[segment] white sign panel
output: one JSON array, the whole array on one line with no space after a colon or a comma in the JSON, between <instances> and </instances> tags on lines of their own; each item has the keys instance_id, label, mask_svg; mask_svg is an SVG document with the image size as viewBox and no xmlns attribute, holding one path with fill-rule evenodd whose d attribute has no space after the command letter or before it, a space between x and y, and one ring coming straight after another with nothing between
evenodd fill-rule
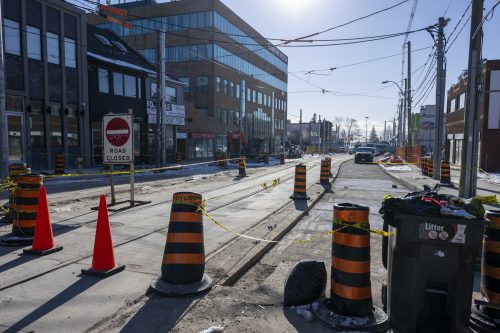
<instances>
[{"instance_id":1,"label":"white sign panel","mask_svg":"<svg viewBox=\"0 0 500 333\"><path fill-rule=\"evenodd\" d=\"M182 126L185 125L185 105L179 105L168 103L166 103L162 121L166 125L178 125ZM148 115L148 123L152 124L156 124L156 112L157 110L152 101L148 101L147 113Z\"/></svg>"},{"instance_id":2,"label":"white sign panel","mask_svg":"<svg viewBox=\"0 0 500 333\"><path fill-rule=\"evenodd\" d=\"M103 164L129 164L134 162L133 145L132 115L124 114L103 115Z\"/></svg>"}]
</instances>

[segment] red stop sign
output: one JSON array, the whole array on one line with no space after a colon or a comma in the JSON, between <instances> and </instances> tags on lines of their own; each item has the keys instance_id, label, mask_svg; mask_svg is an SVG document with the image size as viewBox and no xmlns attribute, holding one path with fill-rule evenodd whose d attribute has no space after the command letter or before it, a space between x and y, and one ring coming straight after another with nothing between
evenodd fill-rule
<instances>
[{"instance_id":1,"label":"red stop sign","mask_svg":"<svg viewBox=\"0 0 500 333\"><path fill-rule=\"evenodd\" d=\"M130 137L130 128L127 122L122 118L117 117L112 119L107 125L105 130L105 134L108 141L112 146L118 147L122 146L127 143Z\"/></svg>"}]
</instances>

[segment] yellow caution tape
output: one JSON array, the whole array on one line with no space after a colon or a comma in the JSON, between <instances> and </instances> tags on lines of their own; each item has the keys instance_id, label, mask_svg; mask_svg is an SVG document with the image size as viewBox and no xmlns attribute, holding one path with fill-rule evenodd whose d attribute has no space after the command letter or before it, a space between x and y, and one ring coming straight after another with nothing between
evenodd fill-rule
<instances>
[{"instance_id":1,"label":"yellow caution tape","mask_svg":"<svg viewBox=\"0 0 500 333\"><path fill-rule=\"evenodd\" d=\"M339 228L338 229L326 232L318 236L314 236L308 239L302 240L295 240L291 243L295 243L302 244L315 241L322 238L333 234L346 228L348 227L346 226Z\"/></svg>"},{"instance_id":2,"label":"yellow caution tape","mask_svg":"<svg viewBox=\"0 0 500 333\"><path fill-rule=\"evenodd\" d=\"M120 175L129 174L132 172L129 170L125 170L123 171L108 171L92 173L72 173L60 174L44 175L44 178L51 178L68 177L89 176L112 175ZM179 169L179 165L175 165L177 166L172 166L152 168L134 170L133 172L134 174L141 173L159 171L177 169ZM242 159L240 158L233 158L231 159L219 160L215 161L195 163L185 165L181 165L181 167L186 167L202 165L213 164L217 163L221 161L234 161Z\"/></svg>"},{"instance_id":3,"label":"yellow caution tape","mask_svg":"<svg viewBox=\"0 0 500 333\"><path fill-rule=\"evenodd\" d=\"M362 225L367 223L345 223L338 219L333 221L333 224L336 225L344 227L351 227L380 235L384 237L394 236L395 232L390 233L386 231L380 230L371 229L363 227Z\"/></svg>"},{"instance_id":4,"label":"yellow caution tape","mask_svg":"<svg viewBox=\"0 0 500 333\"><path fill-rule=\"evenodd\" d=\"M280 178L278 178L273 180L270 186L275 187L280 184ZM268 189L270 187L266 184L268 183L264 183L259 186L264 190Z\"/></svg>"}]
</instances>

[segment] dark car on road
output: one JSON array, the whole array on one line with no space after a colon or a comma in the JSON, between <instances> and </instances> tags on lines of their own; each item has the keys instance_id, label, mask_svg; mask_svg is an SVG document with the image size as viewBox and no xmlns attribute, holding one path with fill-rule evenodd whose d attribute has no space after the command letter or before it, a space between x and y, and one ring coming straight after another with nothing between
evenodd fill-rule
<instances>
[{"instance_id":1,"label":"dark car on road","mask_svg":"<svg viewBox=\"0 0 500 333\"><path fill-rule=\"evenodd\" d=\"M374 157L373 148L371 147L359 147L356 149L355 158L355 163L366 162L373 162L373 155Z\"/></svg>"}]
</instances>

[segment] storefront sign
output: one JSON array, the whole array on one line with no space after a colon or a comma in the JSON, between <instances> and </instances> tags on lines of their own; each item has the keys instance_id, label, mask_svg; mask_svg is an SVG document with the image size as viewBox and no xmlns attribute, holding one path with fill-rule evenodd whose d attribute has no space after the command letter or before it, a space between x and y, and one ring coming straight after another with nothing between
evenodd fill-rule
<instances>
[{"instance_id":1,"label":"storefront sign","mask_svg":"<svg viewBox=\"0 0 500 333\"><path fill-rule=\"evenodd\" d=\"M179 139L187 139L187 133L179 132L176 133L176 138Z\"/></svg>"},{"instance_id":2,"label":"storefront sign","mask_svg":"<svg viewBox=\"0 0 500 333\"><path fill-rule=\"evenodd\" d=\"M179 105L168 103L166 103L162 121L163 121L163 124L170 125L178 125L182 126L185 125L185 105ZM156 124L156 116L157 110L156 106L154 102L148 99L147 104L148 123L152 124Z\"/></svg>"},{"instance_id":3,"label":"storefront sign","mask_svg":"<svg viewBox=\"0 0 500 333\"><path fill-rule=\"evenodd\" d=\"M216 135L212 133L191 133L191 139L215 139L216 137Z\"/></svg>"},{"instance_id":4,"label":"storefront sign","mask_svg":"<svg viewBox=\"0 0 500 333\"><path fill-rule=\"evenodd\" d=\"M132 116L133 115L103 115L103 138L104 146L103 144L104 151L103 158L104 164L122 164L133 163L134 159L133 154Z\"/></svg>"}]
</instances>

